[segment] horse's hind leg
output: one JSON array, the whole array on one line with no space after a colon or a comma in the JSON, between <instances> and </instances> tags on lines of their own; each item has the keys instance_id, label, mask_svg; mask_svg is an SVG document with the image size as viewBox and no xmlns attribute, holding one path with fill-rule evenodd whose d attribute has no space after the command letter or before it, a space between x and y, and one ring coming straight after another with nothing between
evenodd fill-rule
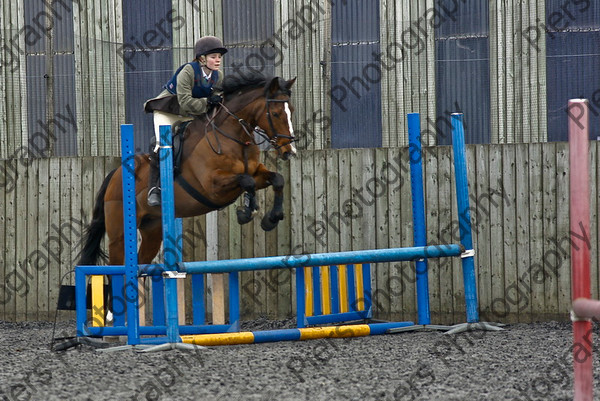
<instances>
[{"instance_id":1,"label":"horse's hind leg","mask_svg":"<svg viewBox=\"0 0 600 401\"><path fill-rule=\"evenodd\" d=\"M158 220L152 222L151 228L146 228L146 224L140 229L142 240L140 248L139 257L140 264L147 264L152 262L152 261L159 252L162 241L162 225L160 224L160 220ZM177 280L177 293L178 319L181 324L185 324L185 280ZM167 243L165 248L180 246L177 244ZM152 280L159 280L161 276L152 276ZM172 241L178 241L180 238L173 238ZM154 305L158 300L153 300ZM169 238L168 243L172 240Z\"/></svg>"},{"instance_id":2,"label":"horse's hind leg","mask_svg":"<svg viewBox=\"0 0 600 401\"><path fill-rule=\"evenodd\" d=\"M106 232L108 236L108 241L109 265L123 265L125 257L124 242L122 204L121 202L112 201L105 203L105 214L113 217L106 220ZM106 304L106 320L109 321L113 320L113 300L112 275L107 275L109 290L106 295L107 299ZM124 292L115 303L121 306L122 311L118 311L114 313L123 313L126 311L122 307L124 304Z\"/></svg>"},{"instance_id":3,"label":"horse's hind leg","mask_svg":"<svg viewBox=\"0 0 600 401\"><path fill-rule=\"evenodd\" d=\"M158 219L150 223L144 222L140 228L141 241L138 253L138 264L150 264L156 256L158 254L162 240L162 227ZM141 324L145 324L146 318L146 305L150 302L149 295L146 290L146 284L148 284L147 277L142 277L138 279L139 320ZM150 278L154 281L154 275Z\"/></svg>"},{"instance_id":4,"label":"horse's hind leg","mask_svg":"<svg viewBox=\"0 0 600 401\"><path fill-rule=\"evenodd\" d=\"M138 264L150 264L159 252L162 240L162 226L159 219L148 224L146 223L140 228L141 238L141 242L138 254Z\"/></svg>"}]
</instances>

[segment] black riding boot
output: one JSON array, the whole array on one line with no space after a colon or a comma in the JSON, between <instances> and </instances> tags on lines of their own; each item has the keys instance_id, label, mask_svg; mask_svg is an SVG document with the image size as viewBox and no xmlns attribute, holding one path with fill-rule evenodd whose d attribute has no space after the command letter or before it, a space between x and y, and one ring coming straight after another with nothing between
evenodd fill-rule
<instances>
[{"instance_id":1,"label":"black riding boot","mask_svg":"<svg viewBox=\"0 0 600 401\"><path fill-rule=\"evenodd\" d=\"M159 181L160 177L159 162L159 158L157 154L151 151L150 156L150 168L148 181L148 189L147 202L149 206L159 206L161 203L161 191Z\"/></svg>"}]
</instances>

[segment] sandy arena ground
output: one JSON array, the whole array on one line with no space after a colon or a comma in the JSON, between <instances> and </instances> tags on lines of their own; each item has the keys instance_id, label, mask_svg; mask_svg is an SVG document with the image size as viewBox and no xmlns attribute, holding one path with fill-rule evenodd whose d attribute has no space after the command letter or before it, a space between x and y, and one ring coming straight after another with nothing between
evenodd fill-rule
<instances>
[{"instance_id":1,"label":"sandy arena ground","mask_svg":"<svg viewBox=\"0 0 600 401\"><path fill-rule=\"evenodd\" d=\"M143 354L132 351L101 353L87 346L58 353L50 351L53 324L45 322L12 323L0 322L0 400L372 400L572 400L572 334L570 322L508 325L502 332L471 332L450 336L435 332L419 332L346 339L335 339L214 347L187 352L177 351ZM74 322L62 322L57 325L57 334L74 333ZM276 323L258 320L250 324L251 329L272 328ZM594 373L596 386L600 383L600 370L596 365Z\"/></svg>"}]
</instances>

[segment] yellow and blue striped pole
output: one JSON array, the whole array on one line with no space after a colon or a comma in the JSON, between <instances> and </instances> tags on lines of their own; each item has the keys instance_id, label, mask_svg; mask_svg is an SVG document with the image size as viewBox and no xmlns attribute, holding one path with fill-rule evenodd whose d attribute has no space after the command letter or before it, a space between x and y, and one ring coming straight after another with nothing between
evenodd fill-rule
<instances>
[{"instance_id":1,"label":"yellow and blue striped pole","mask_svg":"<svg viewBox=\"0 0 600 401\"><path fill-rule=\"evenodd\" d=\"M383 323L348 325L306 328L271 330L265 331L211 334L191 335L185 335L181 337L184 343L206 346L235 345L285 341L297 341L327 338L344 338L386 334L387 330L394 328L413 326L414 322L395 322L391 323Z\"/></svg>"}]
</instances>

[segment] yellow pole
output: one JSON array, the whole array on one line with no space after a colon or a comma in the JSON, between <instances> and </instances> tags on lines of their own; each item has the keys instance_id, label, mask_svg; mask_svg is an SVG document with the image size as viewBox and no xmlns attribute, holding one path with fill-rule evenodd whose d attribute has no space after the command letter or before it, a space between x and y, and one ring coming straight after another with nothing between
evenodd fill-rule
<instances>
[{"instance_id":1,"label":"yellow pole","mask_svg":"<svg viewBox=\"0 0 600 401\"><path fill-rule=\"evenodd\" d=\"M338 273L339 293L340 300L339 301L340 308L340 312L344 313L349 311L348 304L348 298L347 275L347 265L339 265Z\"/></svg>"},{"instance_id":2,"label":"yellow pole","mask_svg":"<svg viewBox=\"0 0 600 401\"><path fill-rule=\"evenodd\" d=\"M356 298L357 302L356 303L357 311L361 311L365 309L364 300L365 295L364 292L363 280L362 271L362 264L357 264L354 266L355 270L356 292Z\"/></svg>"},{"instance_id":3,"label":"yellow pole","mask_svg":"<svg viewBox=\"0 0 600 401\"><path fill-rule=\"evenodd\" d=\"M313 288L312 271L312 267L304 267L305 285L305 316L313 316L314 312L313 297Z\"/></svg>"},{"instance_id":4,"label":"yellow pole","mask_svg":"<svg viewBox=\"0 0 600 401\"><path fill-rule=\"evenodd\" d=\"M104 275L91 275L91 292L92 308L91 306L92 314L92 327L101 327L105 326L105 316L104 293Z\"/></svg>"},{"instance_id":5,"label":"yellow pole","mask_svg":"<svg viewBox=\"0 0 600 401\"><path fill-rule=\"evenodd\" d=\"M322 314L325 315L331 314L331 288L329 272L330 266L320 266L321 281L321 285L322 291L321 289L322 299Z\"/></svg>"}]
</instances>

